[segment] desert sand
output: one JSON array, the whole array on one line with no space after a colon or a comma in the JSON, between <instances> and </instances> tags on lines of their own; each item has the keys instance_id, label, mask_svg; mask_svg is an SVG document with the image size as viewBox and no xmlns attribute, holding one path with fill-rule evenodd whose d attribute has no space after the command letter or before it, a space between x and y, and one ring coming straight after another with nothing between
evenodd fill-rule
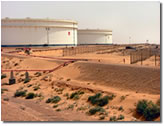
<instances>
[{"instance_id":1,"label":"desert sand","mask_svg":"<svg viewBox=\"0 0 164 126\"><path fill-rule=\"evenodd\" d=\"M143 62L142 67L140 63L130 64L130 59L128 54L117 51L110 52L112 50L99 51L91 53L79 54L76 55L63 57L61 49L55 50L34 52L30 55L37 55L33 57L24 54L24 52L14 53L8 53L8 49L3 48L1 59L1 64L2 74L6 74L6 77L1 80L1 89L8 89L3 92L1 106L2 104L2 121L109 121L110 117L122 115L125 118L117 121L146 121L143 117L136 114L136 105L138 101L143 99L150 100L155 103L160 99L160 59L158 65L154 65L153 56ZM88 97L97 94L95 93L100 93L104 96L114 96L113 100L110 100L108 104L102 107L105 111L105 112L92 115L87 114L89 110L95 106L88 101ZM34 71L29 71L30 82L24 83L25 71L17 71L13 73L16 80L16 84L10 85L8 84L10 76L10 72L6 72L2 70L36 70ZM25 99L25 97L14 97L15 90L27 90L28 93L32 92L38 95L38 96L32 99ZM77 59L88 59L88 61L84 61L78 60L63 66L56 70L51 72L45 71L44 70L52 70L68 60L61 60L66 58ZM62 99L57 103L46 103L47 99L54 96L58 96ZM71 94L79 91L82 92L77 99L68 98ZM46 56L51 58L42 58L37 56ZM160 121L160 117L159 117L154 121ZM116 49L121 49L124 47L119 47ZM37 72L37 70L43 70L41 71ZM52 56L55 59L51 59ZM56 59L61 58L63 59Z\"/></svg>"}]
</instances>

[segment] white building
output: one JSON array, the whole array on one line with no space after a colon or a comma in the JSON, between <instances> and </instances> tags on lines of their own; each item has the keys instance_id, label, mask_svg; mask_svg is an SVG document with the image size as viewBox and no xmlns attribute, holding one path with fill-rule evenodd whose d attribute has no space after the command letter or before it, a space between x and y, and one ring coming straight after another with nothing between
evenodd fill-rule
<instances>
[{"instance_id":1,"label":"white building","mask_svg":"<svg viewBox=\"0 0 164 126\"><path fill-rule=\"evenodd\" d=\"M33 19L29 18L23 19L14 19L6 18L1 20L1 45L4 46L26 46L31 45L35 46L48 45L53 46L53 45L57 46L68 45L72 46L77 45L77 22L75 21L67 20L63 20L43 19Z\"/></svg>"},{"instance_id":2,"label":"white building","mask_svg":"<svg viewBox=\"0 0 164 126\"><path fill-rule=\"evenodd\" d=\"M78 44L82 45L86 44L90 45L94 44L92 45L97 44L112 44L112 31L110 30L90 29L81 29L79 30L78 31Z\"/></svg>"}]
</instances>

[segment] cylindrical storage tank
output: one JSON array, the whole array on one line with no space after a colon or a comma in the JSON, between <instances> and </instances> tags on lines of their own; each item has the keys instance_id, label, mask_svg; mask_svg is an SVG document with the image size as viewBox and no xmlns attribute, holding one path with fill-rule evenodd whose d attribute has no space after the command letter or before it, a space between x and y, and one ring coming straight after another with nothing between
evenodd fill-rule
<instances>
[{"instance_id":1,"label":"cylindrical storage tank","mask_svg":"<svg viewBox=\"0 0 164 126\"><path fill-rule=\"evenodd\" d=\"M33 19L29 18L23 19L14 19L6 18L1 20L1 45L4 46L40 46L44 45L57 46L61 46L65 45L72 46L76 46L77 44L77 23L76 21L66 20L43 19Z\"/></svg>"},{"instance_id":2,"label":"cylindrical storage tank","mask_svg":"<svg viewBox=\"0 0 164 126\"><path fill-rule=\"evenodd\" d=\"M88 45L103 44L101 45L108 44L112 44L112 32L111 30L107 30L93 29L79 29L78 32L78 44L83 45Z\"/></svg>"}]
</instances>

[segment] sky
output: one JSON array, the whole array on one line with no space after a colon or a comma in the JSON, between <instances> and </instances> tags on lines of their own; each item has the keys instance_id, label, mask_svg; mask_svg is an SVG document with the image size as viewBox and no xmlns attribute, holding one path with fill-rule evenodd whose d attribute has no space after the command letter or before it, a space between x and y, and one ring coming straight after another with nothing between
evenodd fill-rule
<instances>
[{"instance_id":1,"label":"sky","mask_svg":"<svg viewBox=\"0 0 164 126\"><path fill-rule=\"evenodd\" d=\"M144 2L139 2L129 1L125 2L99 1L60 1L35 1L37 2L32 1L26 2L28 1L16 1L18 2L10 1L1 1L1 18L9 17L10 18L24 18L28 17L33 18L44 18L65 19L69 19L74 20L78 22L78 29L108 29L113 31L113 44L138 43L147 43L145 42L160 44L160 2L155 1L149 2L148 1Z\"/></svg>"}]
</instances>

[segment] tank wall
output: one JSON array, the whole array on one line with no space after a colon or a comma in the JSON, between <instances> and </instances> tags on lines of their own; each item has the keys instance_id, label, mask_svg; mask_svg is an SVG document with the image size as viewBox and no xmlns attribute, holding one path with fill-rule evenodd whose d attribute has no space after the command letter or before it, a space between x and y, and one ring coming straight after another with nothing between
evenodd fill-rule
<instances>
[{"instance_id":1,"label":"tank wall","mask_svg":"<svg viewBox=\"0 0 164 126\"><path fill-rule=\"evenodd\" d=\"M65 44L69 44L76 45L77 43L76 39L73 38L77 38L77 34L73 34L73 29L59 28L50 28L48 32L49 32L48 34L46 28L2 28L1 35L1 44L4 45L30 45L28 44L35 45L39 45L48 44L48 40L49 42L49 44L61 44L59 45ZM75 29L74 29L75 31L77 30Z\"/></svg>"},{"instance_id":2,"label":"tank wall","mask_svg":"<svg viewBox=\"0 0 164 126\"><path fill-rule=\"evenodd\" d=\"M77 31L74 29L60 28L50 28L49 33L49 44L66 44L64 45L68 44L72 44L76 45L77 43L77 41L73 38L77 38L77 34L74 34L74 30Z\"/></svg>"},{"instance_id":3,"label":"tank wall","mask_svg":"<svg viewBox=\"0 0 164 126\"><path fill-rule=\"evenodd\" d=\"M98 34L84 34L78 33L78 44L112 44L112 35Z\"/></svg>"},{"instance_id":4,"label":"tank wall","mask_svg":"<svg viewBox=\"0 0 164 126\"><path fill-rule=\"evenodd\" d=\"M78 25L71 22L30 22L26 21L22 22L14 21L2 21L1 34L1 44L4 45L40 45L47 44L68 45L77 45L77 30L76 28L77 26ZM48 30L48 32L46 28L47 27L18 27L21 26L50 26ZM52 26L63 26L60 28L56 28ZM11 26L19 26L17 27L9 27ZM62 28L64 27L70 27L68 28Z\"/></svg>"},{"instance_id":5,"label":"tank wall","mask_svg":"<svg viewBox=\"0 0 164 126\"><path fill-rule=\"evenodd\" d=\"M1 30L1 44L4 45L18 45L35 44L45 44L47 40L46 36L46 32L45 28L1 28L2 32Z\"/></svg>"}]
</instances>

